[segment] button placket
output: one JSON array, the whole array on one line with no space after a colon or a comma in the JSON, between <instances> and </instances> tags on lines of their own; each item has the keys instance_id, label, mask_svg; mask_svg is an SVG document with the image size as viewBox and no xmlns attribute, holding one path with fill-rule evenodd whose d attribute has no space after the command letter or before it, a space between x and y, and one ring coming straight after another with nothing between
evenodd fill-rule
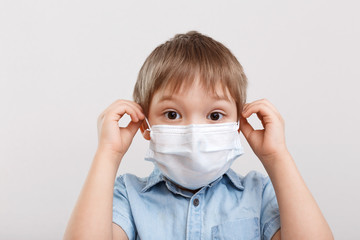
<instances>
[{"instance_id":1,"label":"button placket","mask_svg":"<svg viewBox=\"0 0 360 240\"><path fill-rule=\"evenodd\" d=\"M202 210L199 202L203 200L203 195L201 194L195 194L190 201L189 208L189 212L187 226L187 232L186 236L187 236L186 240L196 240L201 239L202 219Z\"/></svg>"}]
</instances>

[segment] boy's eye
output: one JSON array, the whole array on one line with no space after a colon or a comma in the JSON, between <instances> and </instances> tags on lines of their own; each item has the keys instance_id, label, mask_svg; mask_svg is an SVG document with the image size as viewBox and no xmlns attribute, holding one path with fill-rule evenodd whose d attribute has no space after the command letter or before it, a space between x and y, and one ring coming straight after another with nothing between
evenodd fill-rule
<instances>
[{"instance_id":1,"label":"boy's eye","mask_svg":"<svg viewBox=\"0 0 360 240\"><path fill-rule=\"evenodd\" d=\"M165 116L169 119L174 120L180 118L180 116L177 112L173 111L167 111L169 112L165 112Z\"/></svg>"},{"instance_id":2,"label":"boy's eye","mask_svg":"<svg viewBox=\"0 0 360 240\"><path fill-rule=\"evenodd\" d=\"M208 118L214 121L220 120L223 116L223 114L218 112L214 112L210 113L210 114Z\"/></svg>"}]
</instances>

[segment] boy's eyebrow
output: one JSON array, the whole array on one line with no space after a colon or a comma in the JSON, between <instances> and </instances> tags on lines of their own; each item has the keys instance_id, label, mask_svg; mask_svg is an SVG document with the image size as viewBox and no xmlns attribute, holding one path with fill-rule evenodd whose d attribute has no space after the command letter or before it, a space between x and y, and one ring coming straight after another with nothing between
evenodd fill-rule
<instances>
[{"instance_id":1,"label":"boy's eyebrow","mask_svg":"<svg viewBox=\"0 0 360 240\"><path fill-rule=\"evenodd\" d=\"M230 101L230 98L224 95L222 95L214 94L213 97L218 100Z\"/></svg>"},{"instance_id":2,"label":"boy's eyebrow","mask_svg":"<svg viewBox=\"0 0 360 240\"><path fill-rule=\"evenodd\" d=\"M230 98L224 95L214 94L211 96L217 100L221 100L230 102ZM159 102L164 101L169 101L174 99L173 95L162 95L159 100Z\"/></svg>"},{"instance_id":3,"label":"boy's eyebrow","mask_svg":"<svg viewBox=\"0 0 360 240\"><path fill-rule=\"evenodd\" d=\"M174 98L170 95L162 95L159 100L159 102L164 101L171 100Z\"/></svg>"}]
</instances>

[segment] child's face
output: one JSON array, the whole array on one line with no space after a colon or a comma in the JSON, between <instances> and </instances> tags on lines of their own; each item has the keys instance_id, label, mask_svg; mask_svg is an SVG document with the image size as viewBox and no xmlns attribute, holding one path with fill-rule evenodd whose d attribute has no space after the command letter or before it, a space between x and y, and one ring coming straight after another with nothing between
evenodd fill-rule
<instances>
[{"instance_id":1,"label":"child's face","mask_svg":"<svg viewBox=\"0 0 360 240\"><path fill-rule=\"evenodd\" d=\"M155 92L149 107L149 114L148 118L150 125L178 125L201 124L221 123L230 122L237 122L237 107L235 102L227 90L225 93L220 85L215 88L217 95L215 95L209 90L203 88L199 81L195 81L194 84L184 91L182 88L176 92L166 89Z\"/></svg>"}]
</instances>

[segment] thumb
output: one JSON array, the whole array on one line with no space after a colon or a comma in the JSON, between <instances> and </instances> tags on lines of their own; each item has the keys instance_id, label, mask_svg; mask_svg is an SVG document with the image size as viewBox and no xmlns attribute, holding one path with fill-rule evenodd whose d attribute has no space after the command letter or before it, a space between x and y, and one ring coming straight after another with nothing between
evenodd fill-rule
<instances>
[{"instance_id":1,"label":"thumb","mask_svg":"<svg viewBox=\"0 0 360 240\"><path fill-rule=\"evenodd\" d=\"M244 136L247 140L248 141L250 134L254 131L253 127L249 124L246 118L242 117L240 119L240 129Z\"/></svg>"},{"instance_id":2,"label":"thumb","mask_svg":"<svg viewBox=\"0 0 360 240\"><path fill-rule=\"evenodd\" d=\"M127 126L127 127L122 129L123 133L127 139L131 139L133 138L140 127L143 121L141 120L137 121L139 122L135 122L131 121Z\"/></svg>"}]
</instances>

